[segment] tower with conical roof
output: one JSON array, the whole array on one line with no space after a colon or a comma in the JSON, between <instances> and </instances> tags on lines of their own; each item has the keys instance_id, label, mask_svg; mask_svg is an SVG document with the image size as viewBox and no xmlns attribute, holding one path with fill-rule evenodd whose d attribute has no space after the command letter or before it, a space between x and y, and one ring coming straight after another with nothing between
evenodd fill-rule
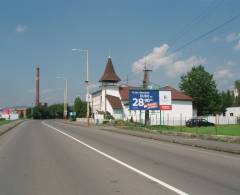
<instances>
[{"instance_id":1,"label":"tower with conical roof","mask_svg":"<svg viewBox=\"0 0 240 195\"><path fill-rule=\"evenodd\" d=\"M108 60L105 69L105 70L102 76L99 81L100 82L102 83L102 100L101 107L100 105L102 111L106 112L107 110L107 95L110 94L115 96L115 95L119 94L119 90L117 85L116 84L121 80L117 74L116 73L110 56L109 55Z\"/></svg>"},{"instance_id":2,"label":"tower with conical roof","mask_svg":"<svg viewBox=\"0 0 240 195\"><path fill-rule=\"evenodd\" d=\"M121 82L121 80L117 74L116 73L114 67L112 63L111 57L109 56L106 66L105 70L102 76L99 81L100 82L104 85L107 84L111 84L118 83L120 80Z\"/></svg>"}]
</instances>

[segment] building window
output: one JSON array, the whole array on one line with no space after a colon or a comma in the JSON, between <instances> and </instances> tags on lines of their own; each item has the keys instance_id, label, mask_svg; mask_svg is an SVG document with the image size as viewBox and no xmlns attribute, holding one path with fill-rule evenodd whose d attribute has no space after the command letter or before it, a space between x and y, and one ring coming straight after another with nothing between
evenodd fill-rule
<instances>
[{"instance_id":1,"label":"building window","mask_svg":"<svg viewBox=\"0 0 240 195\"><path fill-rule=\"evenodd\" d=\"M232 113L230 113L230 116L234 116L234 114Z\"/></svg>"}]
</instances>

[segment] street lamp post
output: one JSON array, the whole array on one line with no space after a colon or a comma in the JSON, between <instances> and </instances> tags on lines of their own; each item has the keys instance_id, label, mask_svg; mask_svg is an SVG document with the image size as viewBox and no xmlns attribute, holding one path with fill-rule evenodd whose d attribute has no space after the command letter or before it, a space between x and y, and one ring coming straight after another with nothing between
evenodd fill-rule
<instances>
[{"instance_id":1,"label":"street lamp post","mask_svg":"<svg viewBox=\"0 0 240 195\"><path fill-rule=\"evenodd\" d=\"M64 97L64 119L67 119L67 100L68 92L67 94L68 88L68 83L66 78L62 77L55 77L59 79L64 79L65 80L65 84Z\"/></svg>"},{"instance_id":2,"label":"street lamp post","mask_svg":"<svg viewBox=\"0 0 240 195\"><path fill-rule=\"evenodd\" d=\"M86 58L87 72L87 76L85 77L87 77L85 82L86 84L86 90L87 94L86 95L87 99L86 97L87 103L87 113L86 115L87 119L87 123L89 127L89 114L90 110L89 105L90 101L89 103L89 97L88 99L89 95L89 65L88 61L89 63L88 54L88 49L75 49L77 48L71 50L74 52L86 52L86 56L87 60Z\"/></svg>"}]
</instances>

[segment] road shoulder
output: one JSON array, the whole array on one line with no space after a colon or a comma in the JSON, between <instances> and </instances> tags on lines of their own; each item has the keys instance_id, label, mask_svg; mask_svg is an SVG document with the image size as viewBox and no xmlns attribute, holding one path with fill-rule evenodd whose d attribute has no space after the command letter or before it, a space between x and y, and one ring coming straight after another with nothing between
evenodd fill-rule
<instances>
[{"instance_id":1,"label":"road shoulder","mask_svg":"<svg viewBox=\"0 0 240 195\"><path fill-rule=\"evenodd\" d=\"M13 121L13 122L3 125L0 126L0 136L4 134L12 129L16 127L25 121L26 120L16 120L18 121Z\"/></svg>"},{"instance_id":2,"label":"road shoulder","mask_svg":"<svg viewBox=\"0 0 240 195\"><path fill-rule=\"evenodd\" d=\"M185 145L202 148L205 149L218 151L236 154L240 154L240 144L236 143L231 143L219 141L200 139L202 138L193 138L181 136L173 135L167 135L158 133L150 132L143 132L126 129L118 128L110 126L90 126L96 129L110 132L128 135L133 136L160 141L175 143ZM82 126L86 127L86 125L75 122L64 121L60 121L66 124L69 124L78 126Z\"/></svg>"}]
</instances>

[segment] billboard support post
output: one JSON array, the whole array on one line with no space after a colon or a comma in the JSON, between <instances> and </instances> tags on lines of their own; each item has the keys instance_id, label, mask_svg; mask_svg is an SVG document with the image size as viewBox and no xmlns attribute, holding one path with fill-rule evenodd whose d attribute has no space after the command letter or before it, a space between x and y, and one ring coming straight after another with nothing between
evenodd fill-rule
<instances>
[{"instance_id":1,"label":"billboard support post","mask_svg":"<svg viewBox=\"0 0 240 195\"><path fill-rule=\"evenodd\" d=\"M140 122L142 125L142 109L145 113L145 115L143 124L150 124L145 122L147 121L150 122L149 111L150 110L159 110L160 120L160 125L164 124L164 115L163 118L163 122L162 119L162 115L161 111L168 110L172 110L172 104L171 91L148 90L144 89L138 89L134 90L130 90L129 93L129 98L130 102L129 109L135 111L139 110L140 111L139 116L140 114ZM149 115L148 116L148 117L145 116Z\"/></svg>"},{"instance_id":2,"label":"billboard support post","mask_svg":"<svg viewBox=\"0 0 240 195\"><path fill-rule=\"evenodd\" d=\"M160 112L160 127L162 123L161 122L161 109Z\"/></svg>"},{"instance_id":3,"label":"billboard support post","mask_svg":"<svg viewBox=\"0 0 240 195\"><path fill-rule=\"evenodd\" d=\"M140 126L142 123L142 111L140 109Z\"/></svg>"}]
</instances>

